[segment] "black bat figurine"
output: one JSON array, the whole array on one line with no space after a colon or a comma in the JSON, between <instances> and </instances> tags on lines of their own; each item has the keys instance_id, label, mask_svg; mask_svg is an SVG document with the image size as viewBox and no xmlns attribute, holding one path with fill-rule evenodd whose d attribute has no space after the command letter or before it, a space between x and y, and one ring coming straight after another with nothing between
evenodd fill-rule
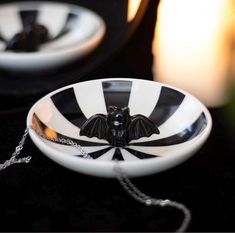
<instances>
[{"instance_id":1,"label":"black bat figurine","mask_svg":"<svg viewBox=\"0 0 235 233\"><path fill-rule=\"evenodd\" d=\"M48 30L45 26L41 25L32 25L30 24L26 26L24 30L16 34L8 41L6 46L6 50L11 50L17 52L32 52L37 51L38 48L40 44L44 43L49 40L49 34Z\"/></svg>"},{"instance_id":2,"label":"black bat figurine","mask_svg":"<svg viewBox=\"0 0 235 233\"><path fill-rule=\"evenodd\" d=\"M96 137L100 139L106 139L112 146L117 147L123 147L127 145L130 141L134 139L138 139L142 137L148 137L154 134L158 134L160 133L157 127L151 120L144 116L139 114L130 116L130 112L128 107L120 108L113 106L109 106L108 111L108 115L100 114L96 114L90 117L82 126L80 132L80 136L86 136L90 138L92 137Z\"/></svg>"}]
</instances>

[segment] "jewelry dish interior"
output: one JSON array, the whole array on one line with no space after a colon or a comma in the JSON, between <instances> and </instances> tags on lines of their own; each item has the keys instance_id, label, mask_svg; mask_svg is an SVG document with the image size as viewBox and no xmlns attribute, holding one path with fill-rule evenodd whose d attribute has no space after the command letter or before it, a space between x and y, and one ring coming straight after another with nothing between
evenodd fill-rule
<instances>
[{"instance_id":1,"label":"jewelry dish interior","mask_svg":"<svg viewBox=\"0 0 235 233\"><path fill-rule=\"evenodd\" d=\"M133 177L147 175L163 171L183 162L195 153L201 147L208 137L210 133L212 125L211 117L206 107L194 97L184 91L157 82L134 79L114 78L116 79L105 79L82 82L59 89L47 95L34 104L28 114L27 121L28 128L34 127L36 131L31 129L29 132L32 140L39 149L47 156L61 165L78 172L91 175L105 177L115 177L116 175L114 170L115 164L114 160L118 160L121 168L129 177ZM107 115L109 106L116 106L120 108L129 107L131 117L137 114L145 116L153 122L158 128L160 133L130 141L125 146L112 146L107 140L94 137L80 136L80 129L89 118L96 114L102 114ZM81 158L81 153L76 148L56 142L46 140L39 136L37 132L55 139L71 139L81 146L93 159L89 159Z\"/></svg>"},{"instance_id":2,"label":"jewelry dish interior","mask_svg":"<svg viewBox=\"0 0 235 233\"><path fill-rule=\"evenodd\" d=\"M99 44L103 37L105 32L105 24L102 18L92 11L85 8L70 4L65 3L45 2L33 1L31 2L18 2L0 5L0 67L8 70L27 71L43 70L53 68L57 66L66 64L89 53ZM15 35L26 31L27 28L33 25L40 25L47 28L48 32L48 40L38 46L37 50L29 52L10 50L6 50L7 45ZM25 35L21 34L21 39ZM28 42L24 44L29 44Z\"/></svg>"}]
</instances>

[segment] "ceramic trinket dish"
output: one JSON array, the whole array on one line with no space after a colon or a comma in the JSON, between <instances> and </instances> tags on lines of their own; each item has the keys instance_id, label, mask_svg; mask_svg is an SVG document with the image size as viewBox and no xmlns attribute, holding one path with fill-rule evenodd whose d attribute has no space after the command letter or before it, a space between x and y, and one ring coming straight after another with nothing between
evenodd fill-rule
<instances>
[{"instance_id":1,"label":"ceramic trinket dish","mask_svg":"<svg viewBox=\"0 0 235 233\"><path fill-rule=\"evenodd\" d=\"M6 70L23 71L41 71L61 66L80 58L88 54L99 45L105 33L105 24L102 18L91 10L71 4L55 2L37 1L30 1L28 2L19 2L4 4L0 4L0 67Z\"/></svg>"},{"instance_id":2,"label":"ceramic trinket dish","mask_svg":"<svg viewBox=\"0 0 235 233\"><path fill-rule=\"evenodd\" d=\"M34 130L30 130L30 134L31 138L37 147L47 156L56 162L70 169L86 174L104 177L115 177L115 173L113 169L115 165L114 160L118 160L120 166L129 177L133 177L147 175L163 171L181 163L194 154L201 147L208 137L212 126L212 121L209 112L204 105L191 95L183 91L170 86L155 82L136 79L118 78L105 79L82 82L65 87L55 91L47 95L38 101L31 109L27 118L27 127L33 127L42 134L55 139L71 139L82 147L92 158L92 160L81 158L81 154L76 148L56 142L49 141L42 138ZM128 128L130 124L122 128L126 121L122 118L135 119L135 116L142 116L153 123L154 130L148 134L138 134L136 138L130 137L120 137L130 132ZM98 113L107 123L109 117L113 117L111 121L112 126L109 125L105 130L111 130L111 136L99 136L93 133L90 134L91 130L101 131L103 126L94 126L99 128L88 129L88 134L83 132L86 125L92 118L97 117Z\"/></svg>"}]
</instances>

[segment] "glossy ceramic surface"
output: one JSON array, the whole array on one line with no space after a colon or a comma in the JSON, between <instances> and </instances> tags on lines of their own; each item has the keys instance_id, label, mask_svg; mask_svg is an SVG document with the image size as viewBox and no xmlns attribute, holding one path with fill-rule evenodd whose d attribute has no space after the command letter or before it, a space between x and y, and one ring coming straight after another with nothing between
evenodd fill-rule
<instances>
[{"instance_id":1,"label":"glossy ceramic surface","mask_svg":"<svg viewBox=\"0 0 235 233\"><path fill-rule=\"evenodd\" d=\"M65 87L55 91L49 94L37 102L31 109L28 115L27 124L29 126L33 125L44 134L56 138L68 138L74 140L86 150L94 160L89 160L79 157L79 151L72 147L47 141L41 138L32 130L30 130L30 135L33 141L38 148L51 159L64 166L73 170L87 174L106 177L115 177L113 160L119 160L121 166L128 176L132 177L146 175L159 172L170 168L184 161L196 152L203 144L209 135L211 129L212 123L210 115L206 107L190 94L175 88L155 82L142 80L116 78L118 79L106 79L83 82ZM95 138L90 138L79 135L80 129L86 120L93 115L98 113L107 114L107 108L112 105L122 108L129 107L130 111L130 115L141 114L149 118L155 123L161 134L154 134L149 137L143 137L137 140L132 140L124 147L112 147L106 140Z\"/></svg>"},{"instance_id":2,"label":"glossy ceramic surface","mask_svg":"<svg viewBox=\"0 0 235 233\"><path fill-rule=\"evenodd\" d=\"M43 2L39 2L25 2L4 4L0 6L0 67L6 69L27 71L38 70L44 70L68 63L87 54L97 46L103 37L105 32L105 24L102 18L95 13L85 8L70 4L63 3ZM5 48L7 43L15 34L20 32L30 24L36 24L45 26L49 32L49 40L39 46L38 51L32 52L22 52L6 51Z\"/></svg>"}]
</instances>

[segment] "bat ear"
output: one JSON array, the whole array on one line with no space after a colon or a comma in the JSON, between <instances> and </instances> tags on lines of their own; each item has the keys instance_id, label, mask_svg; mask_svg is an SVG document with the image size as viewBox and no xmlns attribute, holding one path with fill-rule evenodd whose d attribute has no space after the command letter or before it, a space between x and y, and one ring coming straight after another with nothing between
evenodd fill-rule
<instances>
[{"instance_id":1,"label":"bat ear","mask_svg":"<svg viewBox=\"0 0 235 233\"><path fill-rule=\"evenodd\" d=\"M114 112L117 108L118 107L112 106L108 106L108 113L110 113Z\"/></svg>"},{"instance_id":2,"label":"bat ear","mask_svg":"<svg viewBox=\"0 0 235 233\"><path fill-rule=\"evenodd\" d=\"M124 107L122 110L124 114L129 115L130 113L130 111L129 107Z\"/></svg>"}]
</instances>

